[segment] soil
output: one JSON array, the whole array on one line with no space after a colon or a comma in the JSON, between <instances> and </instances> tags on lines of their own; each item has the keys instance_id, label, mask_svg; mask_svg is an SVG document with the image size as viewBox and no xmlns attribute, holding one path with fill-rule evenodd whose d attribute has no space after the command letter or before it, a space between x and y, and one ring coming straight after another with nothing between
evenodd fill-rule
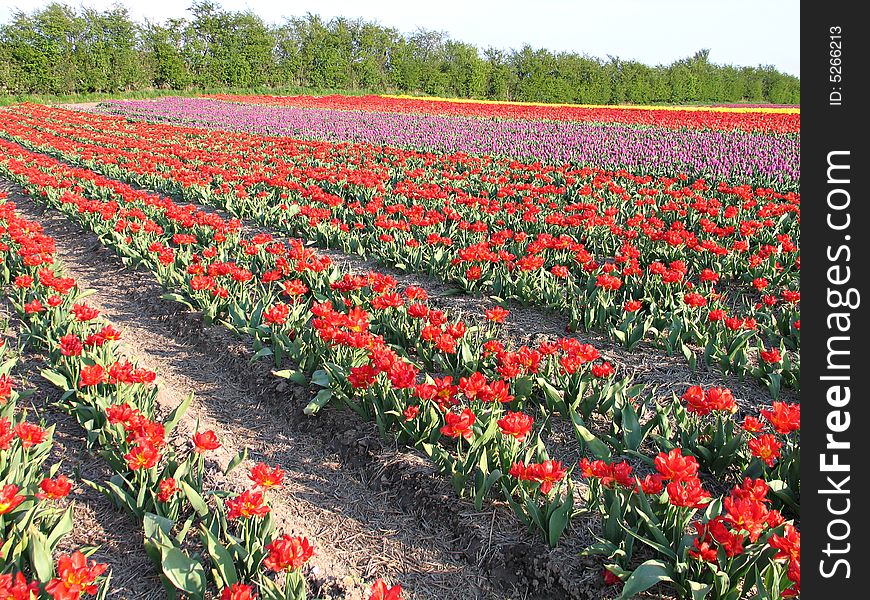
<instances>
[{"instance_id":1,"label":"soil","mask_svg":"<svg viewBox=\"0 0 870 600\"><path fill-rule=\"evenodd\" d=\"M287 485L269 498L280 531L310 537L318 550L308 574L316 593L327 598L359 599L375 576L403 586L409 599L601 598L610 595L600 587L599 567L594 560L579 558L579 550L590 542L589 519L576 519L560 547L551 550L525 532L506 506L489 504L481 511L458 499L445 480L434 472L428 460L410 451L384 445L373 426L344 411L327 409L313 419L301 415L309 396L308 390L272 377L263 362L251 363L251 350L221 327L205 327L199 315L160 298L162 291L147 271L130 270L94 237L54 210L44 211L12 187L6 186L23 217L40 222L56 240L59 260L82 288L96 290L87 300L123 332L124 350L130 359L158 373L158 407L168 413L192 391L196 396L177 431L186 438L196 430L214 429L223 445L211 457L206 484L240 491L248 486L247 469L259 460L287 470ZM153 570L147 560L116 565L118 581L153 580ZM247 447L251 458L225 478L222 470L240 449ZM119 529L135 541L127 551L135 555L138 526L132 523Z\"/></svg>"},{"instance_id":2,"label":"soil","mask_svg":"<svg viewBox=\"0 0 870 600\"><path fill-rule=\"evenodd\" d=\"M705 365L701 359L693 371L681 353L669 356L664 349L646 340L630 351L599 331L567 331L568 320L565 314L540 306L526 306L515 301L502 302L485 295L467 293L455 284L444 282L419 273L407 273L374 259L344 253L339 250L318 248L319 254L328 256L343 271L357 274L374 270L391 275L399 282L400 287L414 285L425 289L430 297L432 306L446 310L454 319L461 318L470 323L485 321L485 311L497 305L505 306L511 313L503 324L503 340L517 346L522 344L533 345L541 341L569 336L594 345L601 353L602 357L612 363L618 374L631 374L635 383L648 385L653 391L653 399L665 403L669 402L673 394L680 396L689 386L698 385L704 387L723 386L731 389L741 409L753 413L760 407L768 407L771 401L770 392L751 376L725 375L717 367ZM135 188L170 197L179 204L195 204L201 211L218 214L225 219L234 218L224 210L130 183ZM243 220L242 232L246 235L266 232L282 238L274 230ZM784 386L780 392L780 400L793 403L799 403L799 392ZM67 109L90 111L98 102L60 105ZM704 348L693 348L699 355Z\"/></svg>"},{"instance_id":3,"label":"soil","mask_svg":"<svg viewBox=\"0 0 870 600\"><path fill-rule=\"evenodd\" d=\"M406 588L406 598L566 598L605 598L615 595L613 588L601 588L600 561L579 558L579 551L591 541L594 517L576 518L557 549L551 550L527 534L504 505L486 504L482 512L457 497L443 478L434 473L428 460L407 449L392 447L380 439L374 426L349 413L328 408L313 419L301 415L310 395L309 390L272 377L263 361L252 363L250 348L218 326L206 327L198 314L159 298L163 292L147 271L129 269L94 237L52 209L45 212L0 179L0 191L7 190L25 217L39 221L57 241L58 253L68 272L85 288L97 290L88 300L122 331L130 359L159 372L159 405L167 413L193 390L195 398L178 431L185 438L198 428L215 430L224 446L212 455L208 483L239 491L247 487L247 468L259 460L286 469L288 485L269 498L279 527L288 533L309 535L318 549L309 577L318 593L327 598L362 598L366 584L379 575ZM663 401L693 385L730 387L744 411L771 403L768 391L754 380L728 376L703 364L692 372L682 355L670 356L650 343L630 352L596 332L565 333L566 316L539 308L510 303L504 338L516 345L569 335L596 346L620 373L631 374L636 382L655 386L654 398ZM76 544L103 543L113 563L119 598L163 597L140 543L139 526L114 510L102 497L86 488L77 492L83 528L76 527ZM319 250L349 272L381 271L393 275L402 286L417 285L427 290L435 305L472 323L496 303L489 297L463 294L458 288L421 275L404 273L373 261L331 250ZM79 456L82 471L97 479L106 471L95 458L75 449L75 423L70 419L64 450L67 464ZM221 469L241 448L248 447L251 459L225 478ZM799 402L796 391L784 388L781 399ZM87 110L96 102L64 107ZM225 212L201 205L201 209L226 216ZM246 232L264 231L248 222ZM560 434L570 442L571 432Z\"/></svg>"},{"instance_id":4,"label":"soil","mask_svg":"<svg viewBox=\"0 0 870 600\"><path fill-rule=\"evenodd\" d=\"M57 389L40 376L40 370L46 366L40 356L25 351L11 373L22 390L34 390L34 394L19 399L17 405L19 411L28 415L28 420L55 427L53 439L54 443L46 466L61 462L60 471L75 482L69 497L57 502L59 509L64 510L72 503L73 530L61 539L58 552L68 553L90 547L98 548L89 558L109 565L111 576L109 596L137 600L158 600L166 596L142 544L142 535L130 535L139 529L139 524L129 515L115 508L105 496L80 481L105 481L112 474L103 460L85 447L81 429L75 419L54 404L58 397ZM3 337L11 349L19 344L12 331L6 331ZM0 310L3 320L10 317L11 308L2 298Z\"/></svg>"}]
</instances>

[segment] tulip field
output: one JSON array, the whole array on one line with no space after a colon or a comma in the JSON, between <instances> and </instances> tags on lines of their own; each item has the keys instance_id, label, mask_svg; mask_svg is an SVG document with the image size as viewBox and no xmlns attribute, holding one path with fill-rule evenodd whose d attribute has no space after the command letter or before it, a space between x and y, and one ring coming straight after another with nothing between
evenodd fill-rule
<instances>
[{"instance_id":1,"label":"tulip field","mask_svg":"<svg viewBox=\"0 0 870 600\"><path fill-rule=\"evenodd\" d=\"M492 102L392 96L216 96L108 102L84 106L11 105L0 115L0 258L5 298L0 397L0 598L135 597L112 578L152 578L155 597L200 599L601 598L769 599L800 596L800 112L795 106L618 107ZM285 422L281 436L309 440L339 457L308 466L313 476L365 479L354 494L387 508L401 523L370 535L330 532L294 510L304 484L295 464L234 441L242 428L256 436L259 413ZM210 426L208 401L161 392L185 374L184 362L164 363L132 335L158 305L167 323L187 319L192 329L227 340L202 351L207 356L241 355L233 375L254 391L269 388L269 403L241 395L234 410L249 416ZM132 572L94 544L72 548L80 488L124 514L143 566ZM80 451L99 457L105 476L93 480L72 472L52 449L52 413L72 418ZM127 289L145 309L103 313L101 290L132 273L149 283ZM82 253L105 266L79 273L66 259ZM336 499L324 514L344 518L353 507ZM441 557L412 562L415 543ZM264 448L276 434L260 431Z\"/></svg>"}]
</instances>

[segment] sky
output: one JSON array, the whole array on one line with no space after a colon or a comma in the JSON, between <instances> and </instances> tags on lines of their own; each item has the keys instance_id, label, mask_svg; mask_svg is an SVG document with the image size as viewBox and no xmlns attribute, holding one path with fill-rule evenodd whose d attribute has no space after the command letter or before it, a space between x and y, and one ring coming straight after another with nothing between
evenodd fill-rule
<instances>
[{"instance_id":1,"label":"sky","mask_svg":"<svg viewBox=\"0 0 870 600\"><path fill-rule=\"evenodd\" d=\"M453 39L474 44L481 48L491 46L502 49L519 48L526 44L536 48L579 53L602 58L612 56L652 65L665 64L690 56L702 48L710 49L710 62L743 66L772 65L780 71L800 76L799 0L500 0L439 0L427 2L408 0L355 1L351 0L292 0L281 2L257 2L253 0L215 0L226 10L251 10L270 23L280 23L288 16L300 16L310 12L327 19L338 16L371 20L406 33L422 28L444 31ZM191 0L126 0L125 4L135 19L161 22L169 18L187 17ZM14 9L29 11L47 5L50 0L3 0L0 4L0 22L7 22ZM64 0L75 8L82 5L100 9L111 6L118 0Z\"/></svg>"}]
</instances>

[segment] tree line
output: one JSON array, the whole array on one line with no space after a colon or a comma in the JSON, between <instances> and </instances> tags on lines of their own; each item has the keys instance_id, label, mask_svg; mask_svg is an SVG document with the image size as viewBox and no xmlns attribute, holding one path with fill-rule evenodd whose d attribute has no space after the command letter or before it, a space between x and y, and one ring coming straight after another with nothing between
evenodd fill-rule
<instances>
[{"instance_id":1,"label":"tree line","mask_svg":"<svg viewBox=\"0 0 870 600\"><path fill-rule=\"evenodd\" d=\"M0 94L45 94L112 93L150 89L181 90L212 88L301 88L404 93L503 100L600 104L631 103L754 103L799 104L800 80L768 66L751 67L712 64L706 49L667 65L651 66L614 57L600 58L524 46L518 50L483 48L449 38L444 32L422 29L409 33L361 19L335 18L327 21L314 14L289 18L279 25L268 24L252 12L229 12L210 0L198 0L189 8L190 18L135 22L122 4L103 11L55 3L28 13L18 11L0 29Z\"/></svg>"}]
</instances>

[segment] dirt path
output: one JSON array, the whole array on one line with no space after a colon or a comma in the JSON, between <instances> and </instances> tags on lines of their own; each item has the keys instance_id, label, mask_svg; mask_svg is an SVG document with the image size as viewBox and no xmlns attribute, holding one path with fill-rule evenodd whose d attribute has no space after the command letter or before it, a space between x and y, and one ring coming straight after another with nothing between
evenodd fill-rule
<instances>
[{"instance_id":1,"label":"dirt path","mask_svg":"<svg viewBox=\"0 0 870 600\"><path fill-rule=\"evenodd\" d=\"M288 485L270 500L280 530L312 538L318 550L312 574L321 593L332 598L361 598L365 584L380 575L405 586L407 599L487 599L568 597L547 589L567 585L547 570L560 559L566 571L580 566L572 549L562 548L539 558L540 549L519 531L519 524L503 509L478 514L467 504L459 501L426 462L412 454L382 447L371 424L359 423L345 411L300 421L301 408L307 400L305 389L280 387L261 363L248 366L246 347L218 327L203 329L176 305L159 300L162 291L147 272L127 270L116 256L55 210L44 212L24 196L12 194L23 217L39 221L56 240L59 259L83 288L97 291L88 300L121 330L128 355L159 374L159 407L168 412L192 391L196 397L177 431L187 437L197 428L215 430L223 444L208 475L211 484L238 490L247 487L247 468L257 460L286 469ZM243 446L250 449L251 460L224 479L220 470ZM501 586L488 581L495 574ZM535 568L544 572L539 581Z\"/></svg>"},{"instance_id":2,"label":"dirt path","mask_svg":"<svg viewBox=\"0 0 870 600\"><path fill-rule=\"evenodd\" d=\"M622 373L630 374L636 383L657 387L654 398L668 402L674 392L679 397L689 386L698 385L705 387L725 386L732 390L739 405L746 409L769 406L771 399L769 390L751 376L725 375L717 367L705 365L699 358L696 370L692 370L681 353L669 356L665 350L646 340L631 352L599 331L566 332L568 320L565 314L539 306L525 306L515 301L508 301L505 305L511 313L503 324L504 340L510 339L516 344L536 345L540 341L568 336L593 345L601 352L602 357L610 362ZM458 286L420 273L406 273L375 259L344 253L339 250L316 247L319 254L328 256L342 271L357 274L373 270L391 275L403 286L414 285L425 289L431 298L430 305L449 311L452 317L472 322L482 322L486 311L496 305L491 297L466 293ZM205 212L218 214L225 219L233 218L225 210L133 184L128 184L135 188L170 197L179 204L193 204ZM279 233L273 228L264 227L242 218L242 232L247 235L264 232L272 234L277 238L288 237ZM790 388L782 388L779 400L796 403L800 401L799 393ZM65 105L66 108L89 111L91 102L79 105Z\"/></svg>"},{"instance_id":3,"label":"dirt path","mask_svg":"<svg viewBox=\"0 0 870 600\"><path fill-rule=\"evenodd\" d=\"M68 103L58 104L57 107L66 109L70 110L85 111L90 111L97 107L100 103L100 101L95 101L91 102Z\"/></svg>"},{"instance_id":4,"label":"dirt path","mask_svg":"<svg viewBox=\"0 0 870 600\"><path fill-rule=\"evenodd\" d=\"M593 345L600 351L602 356L622 372L631 375L635 382L657 387L656 398L669 399L674 392L679 396L691 385L700 385L704 387L725 386L733 391L739 404L745 407L769 405L771 400L769 390L750 376L725 375L718 368L706 365L699 359L697 369L693 371L681 353L669 356L666 351L650 342L643 342L635 350L629 350L610 339L600 331L566 331L567 318L564 314L539 306L525 306L516 301L509 301L504 304L511 313L503 324L504 338L517 345L535 346L542 341L569 336ZM372 270L391 275L399 282L400 287L417 286L426 290L432 306L447 311L453 319L462 319L468 322L484 322L486 311L497 305L489 296L467 293L457 285L419 273L401 271L375 259L344 253L339 250L316 247L318 254L327 256L345 273L362 274ZM249 236L259 233L269 233L278 238L286 237L269 228L242 219L242 233ZM217 214L226 220L235 218L224 210L170 195L178 204L193 204L204 212ZM799 395L791 388L782 388L780 399L790 402L799 402ZM147 189L164 197L168 194Z\"/></svg>"},{"instance_id":5,"label":"dirt path","mask_svg":"<svg viewBox=\"0 0 870 600\"><path fill-rule=\"evenodd\" d=\"M59 550L67 553L87 547L100 547L90 558L109 565L112 574L109 597L133 600L157 600L165 598L165 593L142 543L142 535L131 535L139 529L139 525L132 517L113 506L107 497L77 480L106 481L112 474L103 459L86 449L82 431L76 420L53 404L59 399L59 390L41 377L40 370L46 366L40 356L25 352L14 369L13 375L21 384L22 389L33 389L35 394L18 400L18 410L28 413L30 421L42 421L55 426L54 443L47 465L62 462L60 471L75 481L72 492L60 505L64 508L73 503L73 530L61 539ZM0 305L0 314L8 316L11 312L4 300ZM3 336L13 348L17 342L8 336ZM11 327L18 329L14 319Z\"/></svg>"}]
</instances>

